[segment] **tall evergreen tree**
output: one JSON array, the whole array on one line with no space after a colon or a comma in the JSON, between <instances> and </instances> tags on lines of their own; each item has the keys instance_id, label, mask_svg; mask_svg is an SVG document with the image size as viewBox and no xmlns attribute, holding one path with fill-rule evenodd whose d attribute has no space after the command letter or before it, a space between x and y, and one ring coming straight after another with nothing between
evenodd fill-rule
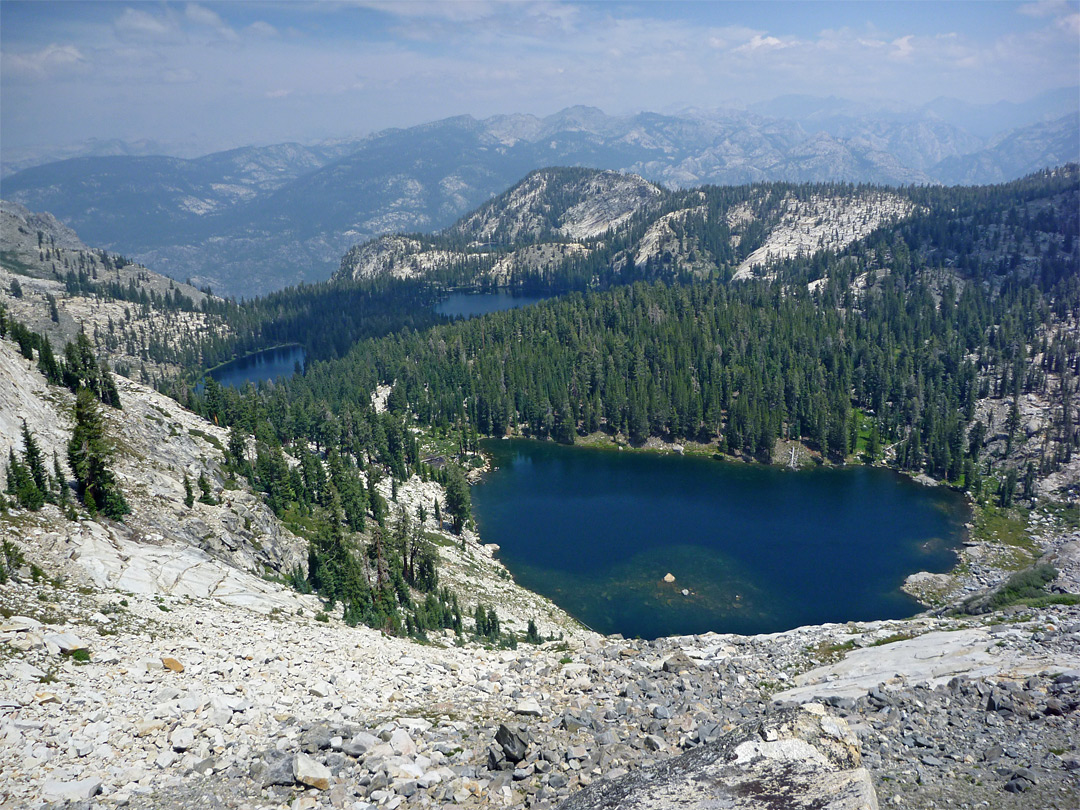
<instances>
[{"instance_id":1,"label":"tall evergreen tree","mask_svg":"<svg viewBox=\"0 0 1080 810\"><path fill-rule=\"evenodd\" d=\"M88 389L82 388L77 393L74 409L75 425L68 447L68 460L75 477L78 496L91 512L99 510L108 517L119 519L131 511L109 467L112 451L105 434L103 421L93 395Z\"/></svg>"}]
</instances>

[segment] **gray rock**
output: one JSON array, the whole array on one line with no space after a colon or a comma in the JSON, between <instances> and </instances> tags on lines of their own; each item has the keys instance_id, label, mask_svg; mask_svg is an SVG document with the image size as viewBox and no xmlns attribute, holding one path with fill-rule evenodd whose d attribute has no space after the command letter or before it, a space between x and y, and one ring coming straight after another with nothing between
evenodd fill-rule
<instances>
[{"instance_id":1,"label":"gray rock","mask_svg":"<svg viewBox=\"0 0 1080 810\"><path fill-rule=\"evenodd\" d=\"M380 742L375 736L365 732L360 732L347 741L342 744L341 750L350 756L357 757L363 756L369 750Z\"/></svg>"},{"instance_id":2,"label":"gray rock","mask_svg":"<svg viewBox=\"0 0 1080 810\"><path fill-rule=\"evenodd\" d=\"M88 779L67 782L49 779L44 784L42 795L42 799L47 802L68 802L85 801L97 795L101 789L101 780L96 778L86 778Z\"/></svg>"},{"instance_id":3,"label":"gray rock","mask_svg":"<svg viewBox=\"0 0 1080 810\"><path fill-rule=\"evenodd\" d=\"M663 810L673 808L713 806L741 810L802 806L833 810L876 810L878 804L869 774L861 765L859 745L844 721L826 714L820 706L812 704L798 709L782 709L758 723L751 723L732 732L716 743L696 748L678 757L614 780L600 780L558 806L560 810Z\"/></svg>"},{"instance_id":4,"label":"gray rock","mask_svg":"<svg viewBox=\"0 0 1080 810\"><path fill-rule=\"evenodd\" d=\"M693 671L697 669L697 665L681 650L678 650L664 661L662 668L665 673L676 673L686 670Z\"/></svg>"},{"instance_id":5,"label":"gray rock","mask_svg":"<svg viewBox=\"0 0 1080 810\"><path fill-rule=\"evenodd\" d=\"M188 727L178 727L170 734L170 744L175 751L182 752L191 748L194 744L194 730Z\"/></svg>"},{"instance_id":6,"label":"gray rock","mask_svg":"<svg viewBox=\"0 0 1080 810\"><path fill-rule=\"evenodd\" d=\"M417 749L415 744L407 731L403 729L397 729L391 735L389 742L395 753L401 756L415 756Z\"/></svg>"},{"instance_id":7,"label":"gray rock","mask_svg":"<svg viewBox=\"0 0 1080 810\"><path fill-rule=\"evenodd\" d=\"M324 723L318 723L307 730L300 735L299 742L301 750L309 754L313 754L319 751L330 747L332 734L328 725Z\"/></svg>"},{"instance_id":8,"label":"gray rock","mask_svg":"<svg viewBox=\"0 0 1080 810\"><path fill-rule=\"evenodd\" d=\"M293 774L295 781L301 784L321 790L326 790L330 787L331 774L329 769L306 754L298 753L293 762Z\"/></svg>"},{"instance_id":9,"label":"gray rock","mask_svg":"<svg viewBox=\"0 0 1080 810\"><path fill-rule=\"evenodd\" d=\"M261 754L261 760L252 767L252 778L258 780L263 788L274 785L291 785L295 782L294 771L294 756L286 752L275 749L269 749Z\"/></svg>"},{"instance_id":10,"label":"gray rock","mask_svg":"<svg viewBox=\"0 0 1080 810\"><path fill-rule=\"evenodd\" d=\"M523 700L517 704L514 710L515 714L523 716L540 717L542 713L540 706L535 700Z\"/></svg>"},{"instance_id":11,"label":"gray rock","mask_svg":"<svg viewBox=\"0 0 1080 810\"><path fill-rule=\"evenodd\" d=\"M500 747L507 761L514 763L520 762L525 758L529 743L527 732L515 727L509 727L501 724L495 735L495 741Z\"/></svg>"},{"instance_id":12,"label":"gray rock","mask_svg":"<svg viewBox=\"0 0 1080 810\"><path fill-rule=\"evenodd\" d=\"M662 750L667 746L663 738L653 734L650 734L645 737L644 742L645 748L651 751L658 751Z\"/></svg>"}]
</instances>

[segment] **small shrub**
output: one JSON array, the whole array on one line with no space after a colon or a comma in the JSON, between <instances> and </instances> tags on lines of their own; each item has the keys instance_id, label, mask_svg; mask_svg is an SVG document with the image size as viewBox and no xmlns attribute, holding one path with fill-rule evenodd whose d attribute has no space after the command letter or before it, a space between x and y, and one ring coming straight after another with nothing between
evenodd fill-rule
<instances>
[{"instance_id":1,"label":"small shrub","mask_svg":"<svg viewBox=\"0 0 1080 810\"><path fill-rule=\"evenodd\" d=\"M75 661L79 663L86 663L90 661L91 657L89 650L85 649L77 649L73 650L70 657Z\"/></svg>"},{"instance_id":2,"label":"small shrub","mask_svg":"<svg viewBox=\"0 0 1080 810\"><path fill-rule=\"evenodd\" d=\"M321 611L315 615L315 620L324 623L329 623L329 617L327 613Z\"/></svg>"}]
</instances>

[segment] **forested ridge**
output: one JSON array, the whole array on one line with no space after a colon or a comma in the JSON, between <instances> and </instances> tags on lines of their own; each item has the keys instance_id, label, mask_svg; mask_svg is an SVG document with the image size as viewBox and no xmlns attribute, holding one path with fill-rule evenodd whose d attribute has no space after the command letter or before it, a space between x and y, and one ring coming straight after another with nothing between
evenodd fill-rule
<instances>
[{"instance_id":1,"label":"forested ridge","mask_svg":"<svg viewBox=\"0 0 1080 810\"><path fill-rule=\"evenodd\" d=\"M1019 428L1016 399L1033 391L1047 398L1054 423L1036 464L1042 475L1069 460L1078 443L1074 402L1079 367L1075 323L1080 312L1080 279L1077 272L1077 175L1070 168L993 188L906 189L918 206L917 215L880 229L844 251L825 251L783 262L773 282L634 283L458 323L359 342L342 360L311 364L307 373L263 394L275 433L281 440L320 439L328 413L340 424L357 424L377 383L392 384L391 412L401 420L411 413L420 425L460 431L466 445L476 436L516 433L565 441L602 429L638 444L650 436L715 444L719 451L768 460L777 439L796 440L839 462L856 452L973 489L993 467L982 453L982 441L1004 429L1010 448ZM986 397L1012 399L1014 413L1006 426L979 422L975 403ZM686 221L687 238L701 240L709 218Z\"/></svg>"}]
</instances>

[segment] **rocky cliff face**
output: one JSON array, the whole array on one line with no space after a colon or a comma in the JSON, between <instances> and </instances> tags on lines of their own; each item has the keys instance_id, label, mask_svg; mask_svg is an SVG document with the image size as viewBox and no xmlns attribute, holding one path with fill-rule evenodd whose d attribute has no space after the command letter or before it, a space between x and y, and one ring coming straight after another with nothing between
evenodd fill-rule
<instances>
[{"instance_id":1,"label":"rocky cliff face","mask_svg":"<svg viewBox=\"0 0 1080 810\"><path fill-rule=\"evenodd\" d=\"M662 193L659 188L638 176L608 171L590 171L544 170L534 172L507 192L462 219L448 230L448 234L461 235L477 245L522 243L545 238L561 237L572 240L586 240L598 237L625 224L634 214L655 202Z\"/></svg>"},{"instance_id":2,"label":"rocky cliff face","mask_svg":"<svg viewBox=\"0 0 1080 810\"><path fill-rule=\"evenodd\" d=\"M588 170L552 169L533 173L499 197L481 207L434 237L410 236L385 236L351 248L343 258L335 278L368 279L384 274L397 278L416 278L452 268L465 268L469 283L486 279L504 283L514 271L534 272L573 256L589 252L600 238L624 227L635 216L654 209L664 194L661 189L634 175Z\"/></svg>"},{"instance_id":3,"label":"rocky cliff face","mask_svg":"<svg viewBox=\"0 0 1080 810\"><path fill-rule=\"evenodd\" d=\"M184 409L174 401L143 385L115 376L124 410L101 407L110 441L116 449L114 471L133 511L122 524L68 523L53 506L42 522L27 515L29 534L17 525L5 525L5 534L32 547L65 548L85 565L84 576L100 587L152 593L191 593L209 597L236 571L283 576L296 569L307 570L306 544L283 528L261 499L242 485L226 491L220 467L228 433ZM20 356L9 341L0 341L0 453L6 459L10 449L21 452L21 426L24 419L51 465L53 453L66 460L74 397L65 389L47 385L34 366ZM221 503L213 507L197 501L190 509L183 504L185 472L192 483L205 474Z\"/></svg>"}]
</instances>

